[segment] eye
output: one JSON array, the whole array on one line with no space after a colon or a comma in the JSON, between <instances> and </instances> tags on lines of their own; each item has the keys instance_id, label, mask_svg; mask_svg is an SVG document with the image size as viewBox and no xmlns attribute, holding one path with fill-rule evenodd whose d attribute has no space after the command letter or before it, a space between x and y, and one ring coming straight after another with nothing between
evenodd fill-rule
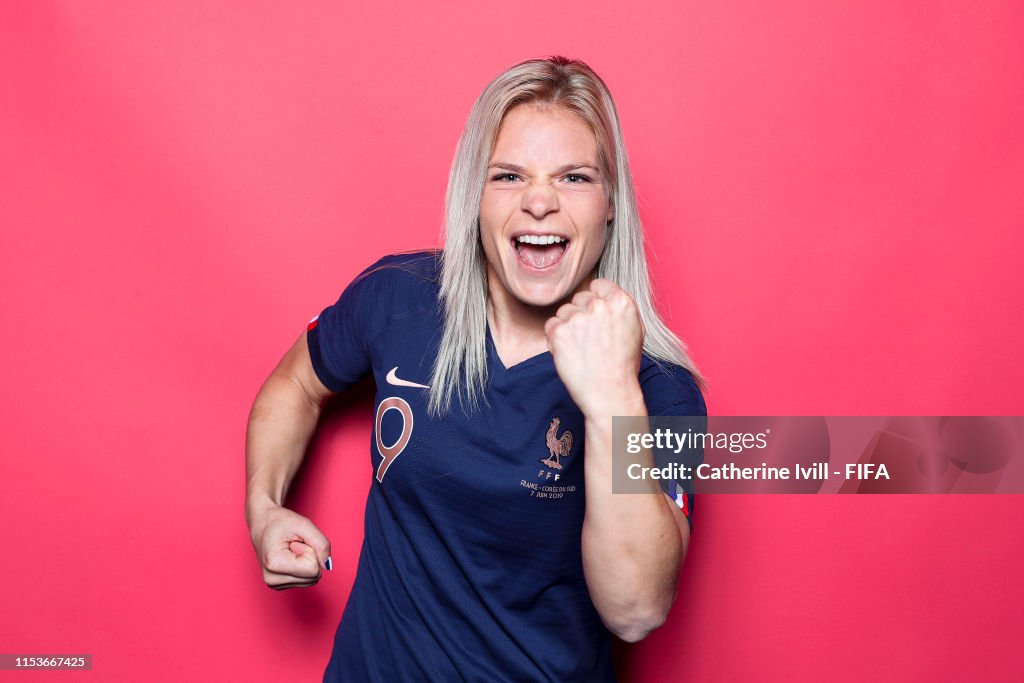
<instances>
[{"instance_id":1,"label":"eye","mask_svg":"<svg viewBox=\"0 0 1024 683\"><path fill-rule=\"evenodd\" d=\"M566 176L566 180L570 182L570 184L578 184L582 183L591 182L590 177L582 174L570 174Z\"/></svg>"},{"instance_id":2,"label":"eye","mask_svg":"<svg viewBox=\"0 0 1024 683\"><path fill-rule=\"evenodd\" d=\"M518 179L520 177L516 174L512 173L502 173L492 177L492 180L498 181L509 182L512 180Z\"/></svg>"}]
</instances>

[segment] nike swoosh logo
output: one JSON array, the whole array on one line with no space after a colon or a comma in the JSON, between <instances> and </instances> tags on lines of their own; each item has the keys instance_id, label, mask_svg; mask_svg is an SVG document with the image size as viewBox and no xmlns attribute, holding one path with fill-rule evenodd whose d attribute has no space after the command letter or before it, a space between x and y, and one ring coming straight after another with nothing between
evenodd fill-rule
<instances>
[{"instance_id":1,"label":"nike swoosh logo","mask_svg":"<svg viewBox=\"0 0 1024 683\"><path fill-rule=\"evenodd\" d=\"M401 379L397 377L397 366L390 370L386 377L387 382L392 385L428 389L431 387L425 385Z\"/></svg>"}]
</instances>

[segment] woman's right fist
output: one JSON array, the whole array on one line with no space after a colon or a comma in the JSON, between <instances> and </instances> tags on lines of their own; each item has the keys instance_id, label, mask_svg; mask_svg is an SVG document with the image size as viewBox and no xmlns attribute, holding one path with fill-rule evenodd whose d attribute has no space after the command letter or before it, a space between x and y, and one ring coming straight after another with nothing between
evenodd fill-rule
<instances>
[{"instance_id":1,"label":"woman's right fist","mask_svg":"<svg viewBox=\"0 0 1024 683\"><path fill-rule=\"evenodd\" d=\"M264 581L271 588L278 590L316 585L322 575L321 566L331 570L330 557L330 542L322 532L307 518L281 506L271 505L249 514L251 540L262 569Z\"/></svg>"}]
</instances>

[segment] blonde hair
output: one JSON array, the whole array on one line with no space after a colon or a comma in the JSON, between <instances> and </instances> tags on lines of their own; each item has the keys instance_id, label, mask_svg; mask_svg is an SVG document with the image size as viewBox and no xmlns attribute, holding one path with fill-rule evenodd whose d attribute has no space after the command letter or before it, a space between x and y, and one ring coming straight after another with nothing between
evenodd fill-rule
<instances>
[{"instance_id":1,"label":"blonde hair","mask_svg":"<svg viewBox=\"0 0 1024 683\"><path fill-rule=\"evenodd\" d=\"M487 381L486 325L488 292L485 257L479 235L479 209L488 165L502 119L511 108L528 103L560 108L579 115L595 133L602 174L610 181L609 198L615 208L604 251L597 265L596 276L612 280L633 296L645 328L644 352L654 360L674 363L688 369L702 388L705 383L688 354L685 344L665 325L655 310L643 243L643 233L621 129L613 99L605 83L584 62L557 56L525 61L510 68L489 83L474 104L456 150L446 195L445 238L440 280L440 296L443 304L444 328L433 370L428 411L435 416L449 411L456 395L464 409L475 410L484 394Z\"/></svg>"}]
</instances>

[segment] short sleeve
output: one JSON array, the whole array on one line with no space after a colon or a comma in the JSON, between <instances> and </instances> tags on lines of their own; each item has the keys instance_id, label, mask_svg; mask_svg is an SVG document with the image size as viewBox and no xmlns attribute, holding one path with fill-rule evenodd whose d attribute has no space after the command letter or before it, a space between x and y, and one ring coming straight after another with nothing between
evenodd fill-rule
<instances>
[{"instance_id":1,"label":"short sleeve","mask_svg":"<svg viewBox=\"0 0 1024 683\"><path fill-rule=\"evenodd\" d=\"M639 378L649 416L670 417L684 416L707 417L707 411L703 396L692 374L686 368L665 362L656 363L645 358ZM684 513L692 531L693 523L692 515L695 501L692 478L679 480L665 479L660 480L663 490ZM701 448L672 455L672 460L681 461L694 469L704 457ZM651 430L657 427L656 420L652 419ZM659 453L654 453L656 461Z\"/></svg>"},{"instance_id":2,"label":"short sleeve","mask_svg":"<svg viewBox=\"0 0 1024 683\"><path fill-rule=\"evenodd\" d=\"M335 303L327 307L307 324L307 342L313 367L320 381L333 392L341 392L367 375L371 369L370 343L385 326L387 313L384 307L388 299L386 288L386 271L378 268L379 262L365 270L347 286Z\"/></svg>"}]
</instances>

